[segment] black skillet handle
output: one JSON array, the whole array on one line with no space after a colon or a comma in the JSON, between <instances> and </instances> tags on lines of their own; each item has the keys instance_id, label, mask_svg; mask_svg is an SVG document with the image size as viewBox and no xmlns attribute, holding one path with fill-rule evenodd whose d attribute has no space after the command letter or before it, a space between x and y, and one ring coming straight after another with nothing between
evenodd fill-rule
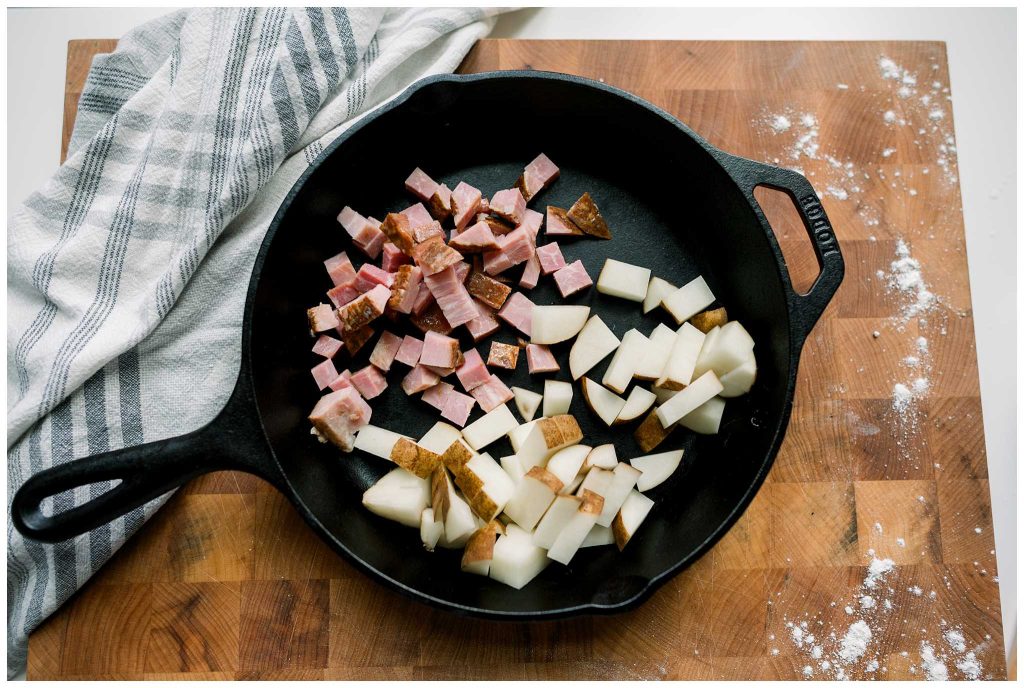
<instances>
[{"instance_id":1,"label":"black skillet handle","mask_svg":"<svg viewBox=\"0 0 1024 688\"><path fill-rule=\"evenodd\" d=\"M802 295L795 292L789 279L784 260L773 231L765 218L768 237L780 262L790 296L794 328L801 336L801 341L809 334L842 282L845 271L845 264L834 231L815 190L804 176L794 171L723 153L723 164L742 187L753 207L760 208L753 194L755 187L764 186L786 193L795 205L811 240L820 271L818 277L807 292Z\"/></svg>"},{"instance_id":2,"label":"black skillet handle","mask_svg":"<svg viewBox=\"0 0 1024 688\"><path fill-rule=\"evenodd\" d=\"M45 470L29 478L15 494L11 506L12 523L23 536L37 541L53 543L73 538L127 513L136 508L202 474L222 470L240 470L253 473L279 486L282 480L259 422L254 401L241 380L228 402L215 419L205 426L188 434L83 458ZM45 499L78 487L106 481L121 481L111 489L72 509L49 515L44 514L41 507Z\"/></svg>"}]
</instances>

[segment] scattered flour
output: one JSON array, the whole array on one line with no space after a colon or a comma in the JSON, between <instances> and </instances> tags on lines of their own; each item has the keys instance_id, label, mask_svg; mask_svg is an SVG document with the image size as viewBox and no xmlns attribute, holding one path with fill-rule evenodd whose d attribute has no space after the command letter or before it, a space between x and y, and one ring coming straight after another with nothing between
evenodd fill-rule
<instances>
[{"instance_id":1,"label":"scattered flour","mask_svg":"<svg viewBox=\"0 0 1024 688\"><path fill-rule=\"evenodd\" d=\"M928 641L922 641L920 647L920 652L922 663L926 678L931 681L944 681L948 680L948 671L945 665L936 655L933 647Z\"/></svg>"},{"instance_id":2,"label":"scattered flour","mask_svg":"<svg viewBox=\"0 0 1024 688\"><path fill-rule=\"evenodd\" d=\"M789 118L782 114L778 114L771 118L770 123L771 128L777 133L782 133L787 131L790 129L791 125Z\"/></svg>"},{"instance_id":3,"label":"scattered flour","mask_svg":"<svg viewBox=\"0 0 1024 688\"><path fill-rule=\"evenodd\" d=\"M888 282L888 289L891 294L896 294L901 298L900 311L901 321L905 323L913 318L925 315L937 305L937 300L935 296L929 289L922 275L920 262L912 257L909 246L901 237L897 240L896 251L896 260L892 261Z\"/></svg>"},{"instance_id":4,"label":"scattered flour","mask_svg":"<svg viewBox=\"0 0 1024 688\"><path fill-rule=\"evenodd\" d=\"M966 650L966 645L964 636L958 629L952 629L945 632L944 637L951 648L958 653L964 653Z\"/></svg>"},{"instance_id":5,"label":"scattered flour","mask_svg":"<svg viewBox=\"0 0 1024 688\"><path fill-rule=\"evenodd\" d=\"M872 637L872 631L865 621L859 620L851 625L843 639L839 653L840 659L847 663L853 662L862 656L865 652Z\"/></svg>"},{"instance_id":6,"label":"scattered flour","mask_svg":"<svg viewBox=\"0 0 1024 688\"><path fill-rule=\"evenodd\" d=\"M961 671L967 680L977 680L981 675L982 668L976 657L974 652L967 652L964 657L955 663L956 668Z\"/></svg>"}]
</instances>

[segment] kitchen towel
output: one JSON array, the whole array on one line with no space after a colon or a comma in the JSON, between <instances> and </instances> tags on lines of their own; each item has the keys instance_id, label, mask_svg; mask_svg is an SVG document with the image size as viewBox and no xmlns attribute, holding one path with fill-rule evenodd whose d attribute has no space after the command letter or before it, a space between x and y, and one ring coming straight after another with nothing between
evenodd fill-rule
<instances>
[{"instance_id":1,"label":"kitchen towel","mask_svg":"<svg viewBox=\"0 0 1024 688\"><path fill-rule=\"evenodd\" d=\"M181 434L208 422L226 402L238 372L244 298L254 258L273 215L294 183L330 142L362 115L424 76L454 70L475 42L491 30L497 11L475 8L185 9L139 27L119 41L117 51L94 59L80 101L67 159L45 186L12 212L8 226L8 500L31 473L84 456ZM84 536L52 546L26 540L8 524L8 676L25 666L28 634L71 595L166 501L166 496ZM67 510L109 487L98 483L54 497L53 510Z\"/></svg>"}]
</instances>

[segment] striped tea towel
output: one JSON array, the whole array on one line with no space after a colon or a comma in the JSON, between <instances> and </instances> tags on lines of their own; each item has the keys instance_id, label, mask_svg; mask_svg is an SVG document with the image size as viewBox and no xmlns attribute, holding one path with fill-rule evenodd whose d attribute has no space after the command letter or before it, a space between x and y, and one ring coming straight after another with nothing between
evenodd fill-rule
<instances>
[{"instance_id":1,"label":"striped tea towel","mask_svg":"<svg viewBox=\"0 0 1024 688\"><path fill-rule=\"evenodd\" d=\"M291 186L326 145L362 115L423 76L454 70L476 40L490 31L497 11L476 9L263 9L184 10L144 25L123 38L115 52L94 59L81 99L67 160L47 184L13 212L8 225L8 500L29 475L75 458L189 432L211 419L226 401L237 376L244 297L255 256L271 219ZM53 546L27 541L8 525L8 675L26 663L27 634L77 590L167 498L161 499L80 538ZM54 498L54 509L66 510L105 488L94 484Z\"/></svg>"}]
</instances>

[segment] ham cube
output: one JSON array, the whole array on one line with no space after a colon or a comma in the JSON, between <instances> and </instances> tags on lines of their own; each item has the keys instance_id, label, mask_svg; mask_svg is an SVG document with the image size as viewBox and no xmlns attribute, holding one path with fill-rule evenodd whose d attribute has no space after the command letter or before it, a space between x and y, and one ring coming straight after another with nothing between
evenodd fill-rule
<instances>
[{"instance_id":1,"label":"ham cube","mask_svg":"<svg viewBox=\"0 0 1024 688\"><path fill-rule=\"evenodd\" d=\"M433 236L416 245L412 254L415 261L421 268L425 276L437 273L461 261L462 255L444 243L443 237Z\"/></svg>"},{"instance_id":2,"label":"ham cube","mask_svg":"<svg viewBox=\"0 0 1024 688\"><path fill-rule=\"evenodd\" d=\"M531 289L537 286L541 271L541 264L536 254L527 261L519 282L519 286L526 289Z\"/></svg>"},{"instance_id":3,"label":"ham cube","mask_svg":"<svg viewBox=\"0 0 1024 688\"><path fill-rule=\"evenodd\" d=\"M447 377L455 372L456 368L454 367L442 367L432 366L426 365L428 366L424 366L436 374L441 378Z\"/></svg>"},{"instance_id":4,"label":"ham cube","mask_svg":"<svg viewBox=\"0 0 1024 688\"><path fill-rule=\"evenodd\" d=\"M535 252L533 238L527 228L520 228L498 239L499 251L484 252L484 271L491 275L495 275L513 266L527 261Z\"/></svg>"},{"instance_id":5,"label":"ham cube","mask_svg":"<svg viewBox=\"0 0 1024 688\"><path fill-rule=\"evenodd\" d=\"M342 333L354 332L367 325L383 313L391 294L390 288L378 284L369 291L347 304L338 309L337 314L340 321L340 329Z\"/></svg>"},{"instance_id":6,"label":"ham cube","mask_svg":"<svg viewBox=\"0 0 1024 688\"><path fill-rule=\"evenodd\" d=\"M375 224L346 205L338 216L338 221L352 238L354 244L371 258L376 259L381 250L385 237L381 230Z\"/></svg>"},{"instance_id":7,"label":"ham cube","mask_svg":"<svg viewBox=\"0 0 1024 688\"><path fill-rule=\"evenodd\" d=\"M541 270L543 275L549 275L566 266L566 262L557 243L553 242L536 248L536 254L540 264Z\"/></svg>"},{"instance_id":8,"label":"ham cube","mask_svg":"<svg viewBox=\"0 0 1024 688\"><path fill-rule=\"evenodd\" d=\"M464 261L458 263L453 266L457 280L461 283L465 283L467 277L471 268L469 264Z\"/></svg>"},{"instance_id":9,"label":"ham cube","mask_svg":"<svg viewBox=\"0 0 1024 688\"><path fill-rule=\"evenodd\" d=\"M413 368L418 365L423 343L423 341L407 334L403 339L394 360Z\"/></svg>"},{"instance_id":10,"label":"ham cube","mask_svg":"<svg viewBox=\"0 0 1024 688\"><path fill-rule=\"evenodd\" d=\"M501 308L511 292L511 288L478 271L474 271L469 276L466 286L468 293L495 309Z\"/></svg>"},{"instance_id":11,"label":"ham cube","mask_svg":"<svg viewBox=\"0 0 1024 688\"><path fill-rule=\"evenodd\" d=\"M381 230L388 240L392 243L400 250L407 255L412 256L415 243L412 233L412 227L408 217L399 213L388 213L381 225Z\"/></svg>"},{"instance_id":12,"label":"ham cube","mask_svg":"<svg viewBox=\"0 0 1024 688\"><path fill-rule=\"evenodd\" d=\"M383 270L390 273L395 273L400 266L410 263L410 257L405 254L392 243L388 241L383 244L382 267Z\"/></svg>"},{"instance_id":13,"label":"ham cube","mask_svg":"<svg viewBox=\"0 0 1024 688\"><path fill-rule=\"evenodd\" d=\"M438 410L442 412L444 403L449 393L454 390L454 386L441 380L439 383L423 392L421 399Z\"/></svg>"},{"instance_id":14,"label":"ham cube","mask_svg":"<svg viewBox=\"0 0 1024 688\"><path fill-rule=\"evenodd\" d=\"M500 329L500 325L498 321L495 317L493 309L483 303L474 299L473 304L477 311L478 317L464 324L475 342L478 342L496 332Z\"/></svg>"},{"instance_id":15,"label":"ham cube","mask_svg":"<svg viewBox=\"0 0 1024 688\"><path fill-rule=\"evenodd\" d=\"M384 331L381 335L370 356L370 363L385 372L389 371L392 364L404 340L388 331Z\"/></svg>"},{"instance_id":16,"label":"ham cube","mask_svg":"<svg viewBox=\"0 0 1024 688\"><path fill-rule=\"evenodd\" d=\"M519 292L514 292L502 308L498 313L498 317L511 325L527 336L531 335L532 314L533 304L529 299Z\"/></svg>"},{"instance_id":17,"label":"ham cube","mask_svg":"<svg viewBox=\"0 0 1024 688\"><path fill-rule=\"evenodd\" d=\"M547 206L546 228L545 231L547 235L554 236L581 236L585 233L569 218L566 210L555 206Z\"/></svg>"},{"instance_id":18,"label":"ham cube","mask_svg":"<svg viewBox=\"0 0 1024 688\"><path fill-rule=\"evenodd\" d=\"M487 382L491 376L484 363L478 351L474 348L467 351L464 355L464 361L455 371L457 377L465 390L470 391L476 387Z\"/></svg>"},{"instance_id":19,"label":"ham cube","mask_svg":"<svg viewBox=\"0 0 1024 688\"><path fill-rule=\"evenodd\" d=\"M441 334L447 335L451 332L453 328L447 320L438 304L434 301L422 314L411 316L410 321L416 328L425 333L431 331Z\"/></svg>"},{"instance_id":20,"label":"ham cube","mask_svg":"<svg viewBox=\"0 0 1024 688\"><path fill-rule=\"evenodd\" d=\"M478 213L476 217L476 222L482 222L486 223L496 237L507 234L516 229L516 227L495 216L489 215L485 213Z\"/></svg>"},{"instance_id":21,"label":"ham cube","mask_svg":"<svg viewBox=\"0 0 1024 688\"><path fill-rule=\"evenodd\" d=\"M387 382L382 372L373 365L369 365L352 374L350 381L364 399L372 399L381 394L387 388Z\"/></svg>"},{"instance_id":22,"label":"ham cube","mask_svg":"<svg viewBox=\"0 0 1024 688\"><path fill-rule=\"evenodd\" d=\"M440 381L440 377L436 373L421 365L416 365L403 379L401 385L402 389L408 396L425 390L435 385Z\"/></svg>"},{"instance_id":23,"label":"ham cube","mask_svg":"<svg viewBox=\"0 0 1024 688\"><path fill-rule=\"evenodd\" d=\"M519 352L519 347L496 341L492 341L487 363L487 365L512 370L516 368Z\"/></svg>"},{"instance_id":24,"label":"ham cube","mask_svg":"<svg viewBox=\"0 0 1024 688\"><path fill-rule=\"evenodd\" d=\"M375 285L381 285L390 288L394 282L395 276L370 263L364 263L360 268L356 275L354 287L361 293L365 293L371 290Z\"/></svg>"},{"instance_id":25,"label":"ham cube","mask_svg":"<svg viewBox=\"0 0 1024 688\"><path fill-rule=\"evenodd\" d=\"M484 222L477 222L452 238L449 245L463 254L476 253L498 249L499 245L489 226Z\"/></svg>"},{"instance_id":26,"label":"ham cube","mask_svg":"<svg viewBox=\"0 0 1024 688\"><path fill-rule=\"evenodd\" d=\"M522 221L517 228L525 228L532 236L535 244L541 226L544 219L544 215L537 211L527 208L524 212Z\"/></svg>"},{"instance_id":27,"label":"ham cube","mask_svg":"<svg viewBox=\"0 0 1024 688\"><path fill-rule=\"evenodd\" d=\"M421 316L431 305L435 304L435 300L429 289L427 288L421 283L417 296L412 308L412 315Z\"/></svg>"},{"instance_id":28,"label":"ham cube","mask_svg":"<svg viewBox=\"0 0 1024 688\"><path fill-rule=\"evenodd\" d=\"M452 191L451 196L452 211L456 228L462 230L469 224L479 210L482 197L481 191L464 182L460 182Z\"/></svg>"},{"instance_id":29,"label":"ham cube","mask_svg":"<svg viewBox=\"0 0 1024 688\"><path fill-rule=\"evenodd\" d=\"M460 427L464 427L473 407L476 402L474 398L466 395L453 389L447 395L444 401L441 416Z\"/></svg>"},{"instance_id":30,"label":"ham cube","mask_svg":"<svg viewBox=\"0 0 1024 688\"><path fill-rule=\"evenodd\" d=\"M415 227L413 231L413 236L414 240L417 244L427 240L432 237L437 236L444 240L445 235L442 227L440 223L436 221L432 221L428 224L420 225Z\"/></svg>"},{"instance_id":31,"label":"ham cube","mask_svg":"<svg viewBox=\"0 0 1024 688\"><path fill-rule=\"evenodd\" d=\"M346 369L341 372L328 386L333 392L348 387L352 387L351 381L351 375L350 371Z\"/></svg>"},{"instance_id":32,"label":"ham cube","mask_svg":"<svg viewBox=\"0 0 1024 688\"><path fill-rule=\"evenodd\" d=\"M372 337L374 333L374 329L368 325L366 325L354 331L346 331L341 333L342 340L345 347L350 356L354 356Z\"/></svg>"},{"instance_id":33,"label":"ham cube","mask_svg":"<svg viewBox=\"0 0 1024 688\"><path fill-rule=\"evenodd\" d=\"M338 373L332 359L326 359L312 368L311 373L317 385L319 390L323 390L338 377Z\"/></svg>"},{"instance_id":34,"label":"ham cube","mask_svg":"<svg viewBox=\"0 0 1024 688\"><path fill-rule=\"evenodd\" d=\"M321 303L317 306L306 310L310 329L315 333L318 333L337 328L340 325L338 316L333 308L326 304Z\"/></svg>"},{"instance_id":35,"label":"ham cube","mask_svg":"<svg viewBox=\"0 0 1024 688\"><path fill-rule=\"evenodd\" d=\"M447 221L452 215L451 191L445 184L439 184L428 202L428 210L435 219L442 223Z\"/></svg>"},{"instance_id":36,"label":"ham cube","mask_svg":"<svg viewBox=\"0 0 1024 688\"><path fill-rule=\"evenodd\" d=\"M484 252L483 257L483 267L485 272L489 275L497 275L514 266L508 254L500 250Z\"/></svg>"},{"instance_id":37,"label":"ham cube","mask_svg":"<svg viewBox=\"0 0 1024 688\"><path fill-rule=\"evenodd\" d=\"M309 419L320 435L346 452L352 451L355 433L370 422L372 411L368 404L362 399L354 388L349 387L325 395L319 400L310 414Z\"/></svg>"},{"instance_id":38,"label":"ham cube","mask_svg":"<svg viewBox=\"0 0 1024 688\"><path fill-rule=\"evenodd\" d=\"M553 183L559 177L559 169L545 154L541 154L527 165L524 171L515 184L527 201L531 200L536 194Z\"/></svg>"},{"instance_id":39,"label":"ham cube","mask_svg":"<svg viewBox=\"0 0 1024 688\"><path fill-rule=\"evenodd\" d=\"M589 193L585 192L567 212L567 217L580 229L586 234L603 239L611 239L612 236L607 224Z\"/></svg>"},{"instance_id":40,"label":"ham cube","mask_svg":"<svg viewBox=\"0 0 1024 688\"><path fill-rule=\"evenodd\" d=\"M428 201L436 191L438 184L433 180L423 171L417 166L405 181L405 186L406 190L424 202Z\"/></svg>"},{"instance_id":41,"label":"ham cube","mask_svg":"<svg viewBox=\"0 0 1024 688\"><path fill-rule=\"evenodd\" d=\"M461 353L456 339L429 330L425 335L424 342L420 357L420 364L442 368L452 368L457 365Z\"/></svg>"},{"instance_id":42,"label":"ham cube","mask_svg":"<svg viewBox=\"0 0 1024 688\"><path fill-rule=\"evenodd\" d=\"M560 367L554 356L548 347L544 345L531 344L526 345L526 351L529 374L535 374L553 372L559 371Z\"/></svg>"},{"instance_id":43,"label":"ham cube","mask_svg":"<svg viewBox=\"0 0 1024 688\"><path fill-rule=\"evenodd\" d=\"M321 335L317 340L312 348L312 352L329 359L334 357L342 347L342 341L326 335Z\"/></svg>"},{"instance_id":44,"label":"ham cube","mask_svg":"<svg viewBox=\"0 0 1024 688\"><path fill-rule=\"evenodd\" d=\"M496 375L491 375L489 380L486 383L474 388L470 393L480 405L484 412L488 413L495 408L508 401L514 398L514 394Z\"/></svg>"},{"instance_id":45,"label":"ham cube","mask_svg":"<svg viewBox=\"0 0 1024 688\"><path fill-rule=\"evenodd\" d=\"M523 219L526 208L526 201L519 189L514 188L505 190L499 191L492 197L489 204L491 213L515 225L519 225Z\"/></svg>"},{"instance_id":46,"label":"ham cube","mask_svg":"<svg viewBox=\"0 0 1024 688\"><path fill-rule=\"evenodd\" d=\"M478 212L486 215L490 213L489 202L487 198L482 196L480 202Z\"/></svg>"},{"instance_id":47,"label":"ham cube","mask_svg":"<svg viewBox=\"0 0 1024 688\"><path fill-rule=\"evenodd\" d=\"M409 220L410 227L414 230L419 227L430 225L435 221L425 206L421 203L417 203L400 212Z\"/></svg>"},{"instance_id":48,"label":"ham cube","mask_svg":"<svg viewBox=\"0 0 1024 688\"><path fill-rule=\"evenodd\" d=\"M398 269L391 287L391 294L387 305L393 310L405 314L412 313L419 297L421 292L428 291L422 288L422 271L418 266L408 265L402 265Z\"/></svg>"},{"instance_id":49,"label":"ham cube","mask_svg":"<svg viewBox=\"0 0 1024 688\"><path fill-rule=\"evenodd\" d=\"M564 298L590 287L593 283L581 260L577 260L572 263L560 269L554 273L554 278L558 289L562 297Z\"/></svg>"},{"instance_id":50,"label":"ham cube","mask_svg":"<svg viewBox=\"0 0 1024 688\"><path fill-rule=\"evenodd\" d=\"M425 276L424 281L436 301L449 325L453 328L470 321L477 317L477 313L472 303L472 299L456 272L454 267L449 267L438 273Z\"/></svg>"},{"instance_id":51,"label":"ham cube","mask_svg":"<svg viewBox=\"0 0 1024 688\"><path fill-rule=\"evenodd\" d=\"M351 283L356 276L356 272L350 260L344 251L324 261L325 266L333 284L337 286Z\"/></svg>"},{"instance_id":52,"label":"ham cube","mask_svg":"<svg viewBox=\"0 0 1024 688\"><path fill-rule=\"evenodd\" d=\"M337 286L327 291L327 295L336 308L340 308L349 303L360 295L361 292L355 287L355 278L351 282Z\"/></svg>"}]
</instances>

